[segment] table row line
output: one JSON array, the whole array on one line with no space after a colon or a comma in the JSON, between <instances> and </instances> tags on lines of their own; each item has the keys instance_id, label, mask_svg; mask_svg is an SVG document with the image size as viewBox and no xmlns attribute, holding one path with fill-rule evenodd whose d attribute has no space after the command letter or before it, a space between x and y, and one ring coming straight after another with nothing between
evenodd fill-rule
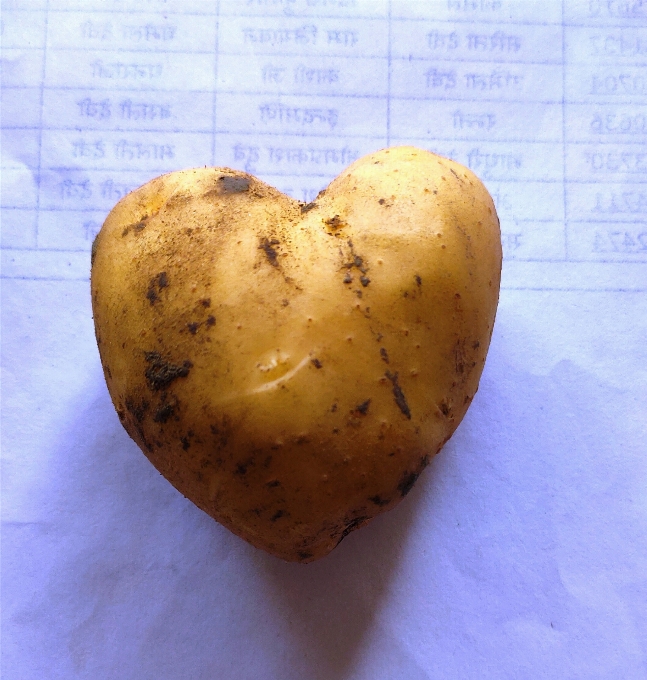
<instances>
[{"instance_id":1,"label":"table row line","mask_svg":"<svg viewBox=\"0 0 647 680\"><path fill-rule=\"evenodd\" d=\"M647 184L628 181L613 183L591 182L586 183L566 182L507 182L503 180L485 179L502 219L511 220L527 220L624 221L628 222L647 221ZM103 171L60 169L43 169L40 174L24 166L20 169L3 170L1 206L8 209L87 210L110 210L120 198L160 173L128 170ZM299 174L260 174L261 179L300 200L311 202L337 173L331 171L329 175L310 176Z\"/></svg>"},{"instance_id":2,"label":"table row line","mask_svg":"<svg viewBox=\"0 0 647 680\"><path fill-rule=\"evenodd\" d=\"M507 258L502 274L501 291L517 291L608 292L647 293L647 263L643 261L616 261L609 259L595 261L585 260L566 260L546 261L515 258ZM32 282L68 285L88 287L90 276L90 255L86 250L76 251L32 250L5 250L0 253L0 279L20 280L20 285L30 286Z\"/></svg>"},{"instance_id":3,"label":"table row line","mask_svg":"<svg viewBox=\"0 0 647 680\"><path fill-rule=\"evenodd\" d=\"M432 120L438 130L451 130L453 134L473 134L498 137L508 132L518 137L515 121L519 116L527 130L528 119L546 122L549 129L542 131L537 124L529 124L537 141L555 140L554 129L568 129L568 139L596 141L607 137L632 138L647 136L647 109L620 103L578 102L559 100L551 102L498 102L490 100L438 100L375 96L353 97L322 95L297 96L293 95L274 96L218 91L151 91L135 92L125 90L102 93L84 88L56 89L32 87L28 88L4 88L3 93L3 127L25 129L42 126L48 129L169 131L213 132L215 128L242 128L237 122L242 118L252 127L241 129L240 133L277 132L308 134L356 134L367 137L362 121L370 122L372 130L386 130L387 123L397 126L401 116L410 135L409 125L419 117ZM325 110L334 111L323 120L320 114ZM186 103L187 94L190 98L191 106Z\"/></svg>"},{"instance_id":4,"label":"table row line","mask_svg":"<svg viewBox=\"0 0 647 680\"><path fill-rule=\"evenodd\" d=\"M194 167L213 163L236 167L253 174L330 176L341 171L354 160L382 146L373 139L358 138L311 140L263 139L260 134L253 139L242 139L236 136L218 135L214 150L204 133L171 133L141 132L129 135L122 132L82 133L77 131L25 130L18 137L13 130L3 130L1 138L3 151L3 171L39 168L102 171L134 171L169 172L180 167ZM591 144L537 143L532 146L489 142L481 143L450 141L430 144L428 140L422 144L435 152L460 162L485 180L561 182L564 178L572 182L623 181L647 182L647 147L643 144Z\"/></svg>"},{"instance_id":5,"label":"table row line","mask_svg":"<svg viewBox=\"0 0 647 680\"><path fill-rule=\"evenodd\" d=\"M44 87L48 89L89 89L95 91L121 89L135 91L205 91L250 92L256 94L301 94L305 96L391 97L529 101L559 100L565 97L572 101L623 100L647 103L647 73L644 66L597 66L593 64L566 66L546 64L514 64L396 59L390 61L358 58L352 60L331 57L301 58L295 63L293 58L262 58L258 56L246 60L234 55L221 55L216 63L212 55L119 53L108 57L98 52L62 52L44 66L34 53L12 55L13 50L4 50L5 58L2 83L5 88Z\"/></svg>"},{"instance_id":6,"label":"table row line","mask_svg":"<svg viewBox=\"0 0 647 680\"><path fill-rule=\"evenodd\" d=\"M644 61L647 56L647 39L642 28L599 28L511 25L490 26L424 22L318 20L306 23L299 19L261 20L234 19L218 26L216 22L198 21L192 16L179 16L170 21L154 14L133 19L127 14L119 22L102 13L87 13L72 24L66 14L26 23L24 17L10 14L4 17L3 43L5 48L60 50L144 51L157 52L259 55L280 52L301 56L331 55L406 58L411 56L430 57L444 56L485 61L489 59L536 62L538 58L550 62L599 60Z\"/></svg>"},{"instance_id":7,"label":"table row line","mask_svg":"<svg viewBox=\"0 0 647 680\"><path fill-rule=\"evenodd\" d=\"M570 260L609 261L647 261L647 222L635 223L572 221L565 225L561 220L519 221L502 219L502 243L505 259L556 261ZM105 212L81 211L50 211L5 210L2 240L2 248L19 249L69 251L89 251L93 240L105 218Z\"/></svg>"},{"instance_id":8,"label":"table row line","mask_svg":"<svg viewBox=\"0 0 647 680\"><path fill-rule=\"evenodd\" d=\"M191 93L191 106L187 106L182 93L125 93L104 95L82 90L11 90L3 91L3 128L28 129L94 131L102 134L110 131L155 132L162 134L183 134L185 130L209 135L236 134L253 137L264 134L309 137L388 137L505 141L556 142L569 141L639 141L647 135L647 109L627 105L591 103L582 105L571 102L540 103L526 102L492 102L390 98L275 97L222 93Z\"/></svg>"},{"instance_id":9,"label":"table row line","mask_svg":"<svg viewBox=\"0 0 647 680\"><path fill-rule=\"evenodd\" d=\"M223 0L149 0L145 8L128 0L30 0L28 5L22 0L5 0L2 7L5 13L29 14L35 16L46 14L48 18L90 12L114 16L126 12L137 16L156 15L170 16L174 19L184 16L234 18L240 17L251 18L340 18L356 20L414 20L459 21L484 23L503 22L543 25L548 24L591 24L620 23L638 25L647 24L647 10L641 0L590 0L586 2L567 0L548 2L537 0L434 0L402 2L397 0L249 0L238 2L228 2Z\"/></svg>"}]
</instances>

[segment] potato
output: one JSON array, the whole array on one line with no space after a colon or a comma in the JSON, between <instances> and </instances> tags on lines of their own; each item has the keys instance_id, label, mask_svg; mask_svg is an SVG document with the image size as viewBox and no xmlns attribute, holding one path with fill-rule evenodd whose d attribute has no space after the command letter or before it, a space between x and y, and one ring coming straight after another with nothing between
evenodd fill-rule
<instances>
[{"instance_id":1,"label":"potato","mask_svg":"<svg viewBox=\"0 0 647 680\"><path fill-rule=\"evenodd\" d=\"M501 255L499 223L491 197L477 178L461 165L418 148L398 147L373 153L352 164L309 204L301 204L251 176L228 168L202 168L174 172L154 179L121 200L109 214L93 246L91 286L96 335L108 388L122 424L155 467L188 499L243 539L285 560L309 562L328 554L348 533L399 502L460 423L476 391L492 332L499 291Z\"/></svg>"}]
</instances>

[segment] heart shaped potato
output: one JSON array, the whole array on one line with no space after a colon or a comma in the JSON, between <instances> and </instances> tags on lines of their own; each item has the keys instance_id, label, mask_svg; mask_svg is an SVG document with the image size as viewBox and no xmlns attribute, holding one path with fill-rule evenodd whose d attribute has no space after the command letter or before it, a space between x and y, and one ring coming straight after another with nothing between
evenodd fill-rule
<instances>
[{"instance_id":1,"label":"heart shaped potato","mask_svg":"<svg viewBox=\"0 0 647 680\"><path fill-rule=\"evenodd\" d=\"M348 533L399 502L460 423L476 391L492 332L499 292L501 253L499 224L491 197L478 179L463 166L418 148L398 147L371 154L352 164L309 204L300 203L247 174L224 168L203 168L174 172L157 178L122 199L109 214L93 246L92 299L97 341L108 387L121 422L155 467L183 494L219 522L254 545L286 560L308 562L328 554Z\"/></svg>"}]
</instances>

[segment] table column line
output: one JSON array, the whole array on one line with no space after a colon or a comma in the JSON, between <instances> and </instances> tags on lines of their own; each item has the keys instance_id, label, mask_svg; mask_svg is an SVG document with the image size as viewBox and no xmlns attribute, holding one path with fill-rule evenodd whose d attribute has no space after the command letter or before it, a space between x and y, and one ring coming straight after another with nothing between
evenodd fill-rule
<instances>
[{"instance_id":1,"label":"table column line","mask_svg":"<svg viewBox=\"0 0 647 680\"><path fill-rule=\"evenodd\" d=\"M386 145L388 148L391 144L391 80L392 58L392 0L388 0L388 29L387 33L388 37L387 48L387 95L386 126Z\"/></svg>"},{"instance_id":2,"label":"table column line","mask_svg":"<svg viewBox=\"0 0 647 680\"><path fill-rule=\"evenodd\" d=\"M217 144L216 143L217 109L217 104L218 96L217 92L218 88L218 72L219 50L219 20L220 0L216 0L215 34L214 53L214 87L212 97L212 137L211 160L212 166L217 166L216 159Z\"/></svg>"},{"instance_id":3,"label":"table column line","mask_svg":"<svg viewBox=\"0 0 647 680\"><path fill-rule=\"evenodd\" d=\"M566 133L566 101L567 97L566 78L566 66L567 62L566 53L566 34L565 21L566 15L565 6L566 0L562 0L562 23L561 27L562 33L562 156L563 178L563 205L564 227L564 260L569 261L568 233L567 198L567 156Z\"/></svg>"},{"instance_id":4,"label":"table column line","mask_svg":"<svg viewBox=\"0 0 647 680\"><path fill-rule=\"evenodd\" d=\"M44 96L46 71L47 51L49 10L50 0L47 0L45 8L45 24L43 38L43 53L40 88L40 107L38 137L38 157L37 180L35 232L35 244L37 250L39 246L40 206L40 199L42 179L42 149L43 127Z\"/></svg>"}]
</instances>

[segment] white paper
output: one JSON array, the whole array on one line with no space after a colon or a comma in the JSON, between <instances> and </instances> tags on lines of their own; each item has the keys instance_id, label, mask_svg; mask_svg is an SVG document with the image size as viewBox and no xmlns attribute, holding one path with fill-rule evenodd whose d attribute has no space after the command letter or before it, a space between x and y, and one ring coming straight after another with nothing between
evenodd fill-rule
<instances>
[{"instance_id":1,"label":"white paper","mask_svg":"<svg viewBox=\"0 0 647 680\"><path fill-rule=\"evenodd\" d=\"M642 0L239 0L4 0L2 6L2 676L5 680L182 678L368 680L570 678L647 678L647 4ZM447 155L471 167L488 184L501 219L505 257L501 298L493 340L479 392L462 425L399 507L349 536L329 557L307 566L284 563L245 544L186 501L155 471L123 430L108 397L94 340L89 295L89 249L106 214L121 196L158 174L190 166L215 165L245 169L301 200L310 200L351 161L375 149L409 143Z\"/></svg>"}]
</instances>

